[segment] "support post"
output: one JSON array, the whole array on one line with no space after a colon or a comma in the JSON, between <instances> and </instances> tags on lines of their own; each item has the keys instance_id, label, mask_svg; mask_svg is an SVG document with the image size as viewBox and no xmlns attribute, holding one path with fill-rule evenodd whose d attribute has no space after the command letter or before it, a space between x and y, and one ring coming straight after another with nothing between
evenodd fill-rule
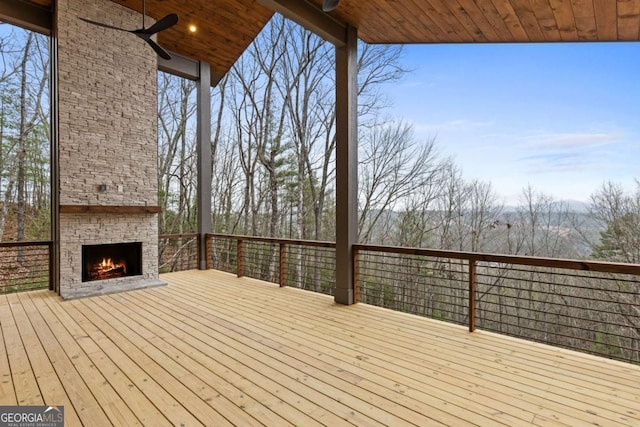
<instances>
[{"instance_id":1,"label":"support post","mask_svg":"<svg viewBox=\"0 0 640 427\"><path fill-rule=\"evenodd\" d=\"M468 308L469 332L474 332L476 328L476 279L477 281L476 272L476 261L472 259L469 259L469 270L468 274L469 284L469 293L468 298L469 306Z\"/></svg>"},{"instance_id":2,"label":"support post","mask_svg":"<svg viewBox=\"0 0 640 427\"><path fill-rule=\"evenodd\" d=\"M359 270L360 264L360 252L356 249L354 252L354 303L360 302Z\"/></svg>"},{"instance_id":3,"label":"support post","mask_svg":"<svg viewBox=\"0 0 640 427\"><path fill-rule=\"evenodd\" d=\"M280 287L286 287L286 246L284 243L280 243L279 248L279 283Z\"/></svg>"},{"instance_id":4,"label":"support post","mask_svg":"<svg viewBox=\"0 0 640 427\"><path fill-rule=\"evenodd\" d=\"M209 235L205 235L205 251L206 265L206 269L213 269L213 258L212 260L213 254L211 248L213 238Z\"/></svg>"},{"instance_id":5,"label":"support post","mask_svg":"<svg viewBox=\"0 0 640 427\"><path fill-rule=\"evenodd\" d=\"M56 291L56 285L54 277L55 265L54 242L50 241L47 246L48 250L48 266L49 278L48 289L52 291Z\"/></svg>"},{"instance_id":6,"label":"support post","mask_svg":"<svg viewBox=\"0 0 640 427\"><path fill-rule=\"evenodd\" d=\"M336 227L336 279L335 302L348 305L354 303L354 256L353 245L357 243L358 236L357 169L358 165L357 152L357 30L353 27L347 26L346 45L336 47Z\"/></svg>"},{"instance_id":7,"label":"support post","mask_svg":"<svg viewBox=\"0 0 640 427\"><path fill-rule=\"evenodd\" d=\"M202 270L207 269L206 233L212 233L211 204L212 157L211 142L211 119L210 64L200 61L198 65L199 77L196 83L197 99L197 177L198 229L198 268Z\"/></svg>"},{"instance_id":8,"label":"support post","mask_svg":"<svg viewBox=\"0 0 640 427\"><path fill-rule=\"evenodd\" d=\"M243 247L244 249L243 240L238 238L237 243L237 277L239 278L244 276L244 252Z\"/></svg>"},{"instance_id":9,"label":"support post","mask_svg":"<svg viewBox=\"0 0 640 427\"><path fill-rule=\"evenodd\" d=\"M52 243L49 248L50 258L49 279L49 289L59 294L60 290L60 265L61 261L60 250L60 184L59 161L59 114L58 91L58 53L57 2L53 2L53 10L52 29L51 36L49 40L50 52L50 76L49 80L50 88L50 171L51 169L50 179L51 197L50 201L51 207L50 211L51 233L51 239Z\"/></svg>"}]
</instances>

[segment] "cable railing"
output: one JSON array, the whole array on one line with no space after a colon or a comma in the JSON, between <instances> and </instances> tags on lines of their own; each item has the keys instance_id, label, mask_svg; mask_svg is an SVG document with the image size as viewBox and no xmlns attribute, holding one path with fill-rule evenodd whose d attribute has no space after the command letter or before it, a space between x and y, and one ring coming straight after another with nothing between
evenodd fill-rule
<instances>
[{"instance_id":1,"label":"cable railing","mask_svg":"<svg viewBox=\"0 0 640 427\"><path fill-rule=\"evenodd\" d=\"M468 326L471 332L476 328L631 362L640 362L640 265L489 254L368 245L356 245L357 274L356 279L359 301Z\"/></svg>"},{"instance_id":2,"label":"cable railing","mask_svg":"<svg viewBox=\"0 0 640 427\"><path fill-rule=\"evenodd\" d=\"M487 330L580 350L618 359L640 361L640 284L637 276L592 270L585 271L554 267L530 266L495 263L477 263L477 323L479 328Z\"/></svg>"},{"instance_id":3,"label":"cable railing","mask_svg":"<svg viewBox=\"0 0 640 427\"><path fill-rule=\"evenodd\" d=\"M0 294L17 292L40 289L48 289L51 283L50 279L50 275L52 259L52 242L48 241L41 241L37 242L0 242Z\"/></svg>"},{"instance_id":4,"label":"cable railing","mask_svg":"<svg viewBox=\"0 0 640 427\"><path fill-rule=\"evenodd\" d=\"M198 233L159 235L158 250L159 272L163 273L188 270L198 268Z\"/></svg>"},{"instance_id":5,"label":"cable railing","mask_svg":"<svg viewBox=\"0 0 640 427\"><path fill-rule=\"evenodd\" d=\"M206 237L206 244L207 254L206 258L207 262L207 268L235 274L238 274L238 239L234 239L229 235L220 235L208 234Z\"/></svg>"},{"instance_id":6,"label":"cable railing","mask_svg":"<svg viewBox=\"0 0 640 427\"><path fill-rule=\"evenodd\" d=\"M371 245L354 245L355 293L356 301L466 326L472 331L480 329L631 362L640 362L640 265L466 252ZM332 295L335 287L335 243L219 234L207 234L206 239L208 267L258 279Z\"/></svg>"},{"instance_id":7,"label":"cable railing","mask_svg":"<svg viewBox=\"0 0 640 427\"><path fill-rule=\"evenodd\" d=\"M387 246L354 245L355 296L357 301L467 326L471 330L480 329L636 363L640 362L640 265L521 256L514 256ZM205 237L207 267L257 279L333 295L336 275L335 242L296 240L207 233ZM0 294L29 290L50 288L52 267L52 242L0 242ZM160 273L198 268L198 234L159 235L158 252Z\"/></svg>"},{"instance_id":8,"label":"cable railing","mask_svg":"<svg viewBox=\"0 0 640 427\"><path fill-rule=\"evenodd\" d=\"M335 287L335 243L328 242L218 234L206 234L206 240L208 267L236 274L239 277L249 277L280 284L280 286L290 286L322 293L332 295Z\"/></svg>"},{"instance_id":9,"label":"cable railing","mask_svg":"<svg viewBox=\"0 0 640 427\"><path fill-rule=\"evenodd\" d=\"M463 325L469 323L468 276L468 264L463 260L431 255L418 250L391 251L382 251L382 247L376 247L375 250L357 249L356 293L360 302L370 304Z\"/></svg>"}]
</instances>

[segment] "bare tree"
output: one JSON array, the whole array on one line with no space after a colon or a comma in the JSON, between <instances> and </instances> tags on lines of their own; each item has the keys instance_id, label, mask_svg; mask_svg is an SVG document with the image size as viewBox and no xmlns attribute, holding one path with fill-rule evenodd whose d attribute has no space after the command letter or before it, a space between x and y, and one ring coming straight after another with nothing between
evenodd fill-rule
<instances>
[{"instance_id":1,"label":"bare tree","mask_svg":"<svg viewBox=\"0 0 640 427\"><path fill-rule=\"evenodd\" d=\"M2 90L0 110L0 187L3 191L4 198L0 212L0 240L4 234L7 216L12 205L16 205L16 239L20 241L27 239L27 224L35 224L39 230L38 235L49 236L48 215L42 215L35 209L48 210L49 205L48 146L49 137L48 128L48 52L44 37L28 31L15 31L16 38L12 43L0 42L3 69L0 72L0 86ZM34 221L45 218L46 224L38 224ZM19 251L19 261L22 262L22 252ZM41 225L46 229L40 231Z\"/></svg>"},{"instance_id":2,"label":"bare tree","mask_svg":"<svg viewBox=\"0 0 640 427\"><path fill-rule=\"evenodd\" d=\"M522 191L521 205L517 209L514 226L517 244L516 246L524 255L554 257L562 256L567 257L575 256L569 243L571 238L570 230L566 228L566 224L571 224L573 214L565 202L556 200L551 196L534 190L532 186L529 186Z\"/></svg>"},{"instance_id":3,"label":"bare tree","mask_svg":"<svg viewBox=\"0 0 640 427\"><path fill-rule=\"evenodd\" d=\"M195 86L193 82L163 73L159 73L158 104L158 125L159 141L158 156L160 203L163 209L160 218L160 233L181 233L195 230L194 218L195 202L193 197L195 193L195 144L194 119L195 107L194 94Z\"/></svg>"},{"instance_id":4,"label":"bare tree","mask_svg":"<svg viewBox=\"0 0 640 427\"><path fill-rule=\"evenodd\" d=\"M360 140L361 158L359 168L360 181L359 186L360 198L359 220L360 242L369 242L373 236L377 225L386 215L406 202L413 193L418 192L424 187L429 187L438 178L443 166L435 149L434 139L420 145L413 138L413 127L402 122L375 125Z\"/></svg>"},{"instance_id":5,"label":"bare tree","mask_svg":"<svg viewBox=\"0 0 640 427\"><path fill-rule=\"evenodd\" d=\"M260 65L249 55L243 55L236 63L233 68L234 82L229 86L231 94L230 99L232 112L231 116L235 126L233 137L236 143L241 168L245 176L243 205L240 212L243 218L243 233L252 234L257 234L258 228L258 215L262 203L259 192L260 179L258 166L259 162L258 149L264 138L264 128L260 126L268 121L265 108L269 108L268 102L263 102L260 96L269 79L261 73Z\"/></svg>"},{"instance_id":6,"label":"bare tree","mask_svg":"<svg viewBox=\"0 0 640 427\"><path fill-rule=\"evenodd\" d=\"M439 230L439 238L436 246L443 249L460 249L463 239L461 236L465 231L464 212L466 185L462 177L462 173L458 166L453 163L449 163L443 173L442 188L437 211L439 218L438 222Z\"/></svg>"},{"instance_id":7,"label":"bare tree","mask_svg":"<svg viewBox=\"0 0 640 427\"><path fill-rule=\"evenodd\" d=\"M329 104L333 98L332 51L327 43L313 34L290 22L287 22L288 32L292 37L291 46L283 60L282 72L279 85L287 107L287 124L293 146L294 169L297 180L295 184L296 198L296 221L295 225L297 237L308 237L319 238L322 224L321 220L327 188L330 178L329 164L333 157L331 152L335 146L331 127L326 125L333 122L334 110ZM312 235L308 234L307 219L308 214L313 214Z\"/></svg>"},{"instance_id":8,"label":"bare tree","mask_svg":"<svg viewBox=\"0 0 640 427\"><path fill-rule=\"evenodd\" d=\"M601 240L599 244L594 245L594 255L598 258L614 261L633 263L640 263L640 181L636 180L636 188L634 193L627 195L621 185L610 182L604 183L591 197L590 215L601 223L603 230L600 234Z\"/></svg>"},{"instance_id":9,"label":"bare tree","mask_svg":"<svg viewBox=\"0 0 640 427\"><path fill-rule=\"evenodd\" d=\"M490 182L483 182L475 180L467 185L468 203L467 215L471 231L470 242L465 248L475 252L484 251L492 251L496 247L492 244L497 239L496 235L500 228L501 222L501 216L503 207L499 204L497 195L494 191Z\"/></svg>"}]
</instances>

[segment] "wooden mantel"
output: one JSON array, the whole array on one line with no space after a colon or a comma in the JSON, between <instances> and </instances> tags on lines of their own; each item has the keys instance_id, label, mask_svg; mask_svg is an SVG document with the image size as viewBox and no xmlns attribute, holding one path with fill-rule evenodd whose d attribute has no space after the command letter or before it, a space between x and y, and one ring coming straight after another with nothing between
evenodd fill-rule
<instances>
[{"instance_id":1,"label":"wooden mantel","mask_svg":"<svg viewBox=\"0 0 640 427\"><path fill-rule=\"evenodd\" d=\"M60 205L60 213L85 214L94 214L98 213L111 214L152 214L161 212L161 208L158 206L134 206L126 205L128 206L118 205Z\"/></svg>"}]
</instances>

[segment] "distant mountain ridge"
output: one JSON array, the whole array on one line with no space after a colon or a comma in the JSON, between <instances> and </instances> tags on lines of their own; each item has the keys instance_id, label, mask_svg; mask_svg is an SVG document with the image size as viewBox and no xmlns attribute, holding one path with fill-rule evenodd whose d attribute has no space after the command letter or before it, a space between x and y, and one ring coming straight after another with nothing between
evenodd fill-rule
<instances>
[{"instance_id":1,"label":"distant mountain ridge","mask_svg":"<svg viewBox=\"0 0 640 427\"><path fill-rule=\"evenodd\" d=\"M590 204L586 202L575 200L563 200L559 201L553 202L553 207L560 207L560 205L567 206L568 210L576 213L584 214L588 213L590 208ZM517 212L520 206L505 205L503 211L504 213Z\"/></svg>"}]
</instances>

